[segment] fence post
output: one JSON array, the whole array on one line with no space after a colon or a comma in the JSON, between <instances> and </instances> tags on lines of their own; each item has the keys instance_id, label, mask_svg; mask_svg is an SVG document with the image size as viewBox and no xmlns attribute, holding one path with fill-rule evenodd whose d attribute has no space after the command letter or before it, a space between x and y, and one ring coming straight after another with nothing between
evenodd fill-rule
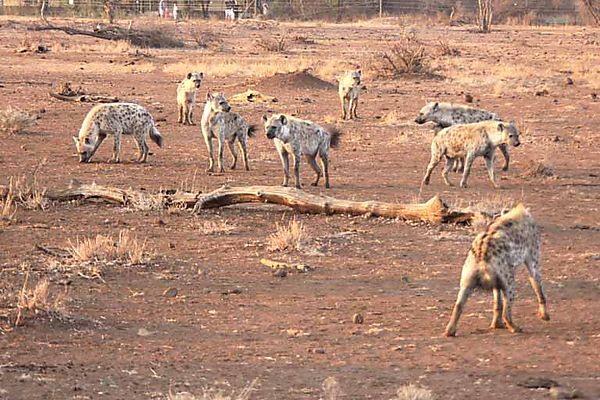
<instances>
[{"instance_id":1,"label":"fence post","mask_svg":"<svg viewBox=\"0 0 600 400\"><path fill-rule=\"evenodd\" d=\"M379 18L382 18L383 10L383 0L379 0Z\"/></svg>"}]
</instances>

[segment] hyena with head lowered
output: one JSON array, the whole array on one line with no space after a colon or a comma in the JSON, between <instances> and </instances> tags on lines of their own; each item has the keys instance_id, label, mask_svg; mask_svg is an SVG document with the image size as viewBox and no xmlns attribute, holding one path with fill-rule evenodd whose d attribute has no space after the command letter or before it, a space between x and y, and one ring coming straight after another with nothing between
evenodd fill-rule
<instances>
[{"instance_id":1,"label":"hyena with head lowered","mask_svg":"<svg viewBox=\"0 0 600 400\"><path fill-rule=\"evenodd\" d=\"M195 108L197 92L201 85L204 76L203 72L195 73L190 72L182 82L178 85L177 92L178 114L178 123L181 123L190 125L194 125L193 118L193 113Z\"/></svg>"},{"instance_id":2,"label":"hyena with head lowered","mask_svg":"<svg viewBox=\"0 0 600 400\"><path fill-rule=\"evenodd\" d=\"M363 87L361 83L362 74L360 69L348 71L339 79L339 94L342 110L342 119L346 119L358 118L356 111L358 104L359 96Z\"/></svg>"},{"instance_id":3,"label":"hyena with head lowered","mask_svg":"<svg viewBox=\"0 0 600 400\"><path fill-rule=\"evenodd\" d=\"M80 129L78 137L73 137L78 154L80 162L89 162L101 144L110 133L114 136L113 156L109 162L120 163L120 147L122 135L133 135L139 151L137 162L145 162L147 158L149 149L144 136L148 135L161 148L163 139L156 127L151 114L142 106L132 103L107 103L94 106L87 114Z\"/></svg>"},{"instance_id":4,"label":"hyena with head lowered","mask_svg":"<svg viewBox=\"0 0 600 400\"><path fill-rule=\"evenodd\" d=\"M495 113L463 105L450 103L438 102L428 102L420 111L415 121L416 123L423 124L427 122L435 122L440 129L459 124L468 124L490 120L501 121L500 117ZM507 171L509 167L509 163L510 155L509 156L507 145L501 144L499 147L504 157L505 161L502 170ZM464 165L464 160L460 160L462 165Z\"/></svg>"},{"instance_id":5,"label":"hyena with head lowered","mask_svg":"<svg viewBox=\"0 0 600 400\"><path fill-rule=\"evenodd\" d=\"M494 187L498 187L495 180L494 167L495 150L498 145L511 143L514 147L520 145L519 136L515 123L506 124L500 121L485 121L476 123L452 126L441 130L434 136L431 146L431 158L423 180L423 184L429 184L431 174L434 169L445 156L446 164L442 175L445 182L448 186L452 185L448 179L448 174L453 164L455 158L465 158L465 164L460 186L466 188L467 182L474 159L480 156L484 157L489 176Z\"/></svg>"},{"instance_id":6,"label":"hyena with head lowered","mask_svg":"<svg viewBox=\"0 0 600 400\"><path fill-rule=\"evenodd\" d=\"M485 231L478 234L472 244L462 270L460 282L460 288L450 321L445 330L445 336L456 336L457 324L469 296L474 289L479 287L493 291L493 317L490 329L502 328L501 317L506 328L513 333L519 332L520 328L513 323L511 311L516 289L515 274L518 267L524 263L529 273L529 281L537 297L538 303L538 316L543 320L550 320L546 308L546 298L543 290L540 269L540 231L530 212L521 203L508 212L499 217L488 226Z\"/></svg>"},{"instance_id":7,"label":"hyena with head lowered","mask_svg":"<svg viewBox=\"0 0 600 400\"><path fill-rule=\"evenodd\" d=\"M283 186L288 186L289 178L289 156L293 156L295 179L295 187L301 189L300 176L300 159L303 154L316 173L316 178L312 185L316 187L324 171L326 189L330 188L329 173L329 148L338 146L341 134L337 129L333 128L328 131L315 123L282 114L275 114L270 117L263 115L263 121L267 138L273 140L282 162L284 174ZM322 168L318 165L316 159L317 155L321 159Z\"/></svg>"},{"instance_id":8,"label":"hyena with head lowered","mask_svg":"<svg viewBox=\"0 0 600 400\"><path fill-rule=\"evenodd\" d=\"M206 102L202 116L201 125L202 132L209 154L209 163L208 172L214 172L214 159L212 139L217 137L218 141L218 166L219 172L224 172L224 147L226 142L233 157L233 162L230 168L235 169L237 162L237 151L235 145L236 139L241 150L245 169L249 171L248 150L248 137L253 137L257 126L248 124L240 114L231 111L231 107L222 93L212 93L208 92Z\"/></svg>"}]
</instances>

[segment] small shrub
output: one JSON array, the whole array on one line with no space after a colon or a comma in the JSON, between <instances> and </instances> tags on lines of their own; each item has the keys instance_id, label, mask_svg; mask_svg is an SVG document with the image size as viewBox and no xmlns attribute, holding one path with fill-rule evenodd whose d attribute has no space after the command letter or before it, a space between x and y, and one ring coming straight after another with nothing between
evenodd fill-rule
<instances>
[{"instance_id":1,"label":"small shrub","mask_svg":"<svg viewBox=\"0 0 600 400\"><path fill-rule=\"evenodd\" d=\"M298 250L302 242L305 238L305 230L303 224L294 219L289 221L287 225L277 224L277 231L269 236L267 239L267 249L271 251L283 251Z\"/></svg>"},{"instance_id":2,"label":"small shrub","mask_svg":"<svg viewBox=\"0 0 600 400\"><path fill-rule=\"evenodd\" d=\"M0 221L7 222L9 223L14 221L15 219L17 208L15 200L13 177L9 181L8 191L5 196L0 202L1 209L0 214Z\"/></svg>"},{"instance_id":3,"label":"small shrub","mask_svg":"<svg viewBox=\"0 0 600 400\"><path fill-rule=\"evenodd\" d=\"M461 54L460 50L456 48L451 46L448 41L447 41L440 39L438 49L439 47L439 55L442 56L460 56Z\"/></svg>"},{"instance_id":4,"label":"small shrub","mask_svg":"<svg viewBox=\"0 0 600 400\"><path fill-rule=\"evenodd\" d=\"M427 389L416 386L416 385L411 384L400 387L397 391L396 397L390 400L435 400L435 397L431 391Z\"/></svg>"},{"instance_id":5,"label":"small shrub","mask_svg":"<svg viewBox=\"0 0 600 400\"><path fill-rule=\"evenodd\" d=\"M94 238L89 238L81 240L76 239L75 243L69 241L68 254L76 261L82 262L93 261L120 261L132 264L140 264L144 262L147 256L146 249L146 242L141 242L129 231L125 230L121 230L116 240L109 236L102 235L98 235Z\"/></svg>"},{"instance_id":6,"label":"small shrub","mask_svg":"<svg viewBox=\"0 0 600 400\"><path fill-rule=\"evenodd\" d=\"M554 166L542 160L530 160L529 164L522 175L523 177L530 178L546 178L555 176L555 170Z\"/></svg>"},{"instance_id":7,"label":"small shrub","mask_svg":"<svg viewBox=\"0 0 600 400\"><path fill-rule=\"evenodd\" d=\"M44 278L38 281L34 288L29 288L29 266L25 265L21 266L26 269L25 278L23 286L17 297L17 315L15 321L15 326L21 325L25 313L39 314L40 312L44 312L48 313L53 312L60 311L64 302L64 296L62 293L52 298L50 297L49 284L48 280Z\"/></svg>"},{"instance_id":8,"label":"small shrub","mask_svg":"<svg viewBox=\"0 0 600 400\"><path fill-rule=\"evenodd\" d=\"M28 113L8 106L5 110L0 110L0 132L8 135L12 135L22 133L35 124L36 118Z\"/></svg>"},{"instance_id":9,"label":"small shrub","mask_svg":"<svg viewBox=\"0 0 600 400\"><path fill-rule=\"evenodd\" d=\"M385 77L389 77L396 78L406 74L433 75L433 70L430 64L430 57L423 43L413 33L403 35L397 42L390 45L388 50L376 54L370 63L376 74Z\"/></svg>"},{"instance_id":10,"label":"small shrub","mask_svg":"<svg viewBox=\"0 0 600 400\"><path fill-rule=\"evenodd\" d=\"M172 393L170 388L167 396L167 400L249 400L253 391L255 391L259 379L257 378L240 390L240 392L236 394L235 392L227 393L221 389L209 388L204 388L202 395L194 395L188 392L184 392Z\"/></svg>"},{"instance_id":11,"label":"small shrub","mask_svg":"<svg viewBox=\"0 0 600 400\"><path fill-rule=\"evenodd\" d=\"M285 35L282 35L271 38L269 37L264 38L260 38L256 40L255 45L259 48L266 51L271 52L276 52L280 53L287 50L287 40Z\"/></svg>"}]
</instances>

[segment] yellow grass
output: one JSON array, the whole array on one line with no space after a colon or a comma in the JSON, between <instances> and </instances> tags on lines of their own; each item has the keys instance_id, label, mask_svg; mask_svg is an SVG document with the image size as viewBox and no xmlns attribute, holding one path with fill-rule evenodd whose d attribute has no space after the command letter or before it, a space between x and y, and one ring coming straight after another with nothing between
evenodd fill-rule
<instances>
[{"instance_id":1,"label":"yellow grass","mask_svg":"<svg viewBox=\"0 0 600 400\"><path fill-rule=\"evenodd\" d=\"M141 242L129 231L125 230L121 230L116 240L109 236L102 235L98 235L94 238L76 239L75 243L69 241L69 252L72 258L77 261L123 261L132 264L140 264L144 262L146 258L146 241Z\"/></svg>"},{"instance_id":2,"label":"yellow grass","mask_svg":"<svg viewBox=\"0 0 600 400\"><path fill-rule=\"evenodd\" d=\"M23 132L35 124L36 118L28 113L9 106L5 109L0 111L0 133L11 135Z\"/></svg>"},{"instance_id":3,"label":"yellow grass","mask_svg":"<svg viewBox=\"0 0 600 400\"><path fill-rule=\"evenodd\" d=\"M267 249L271 251L283 251L298 250L302 242L305 238L305 229L302 223L297 221L295 218L286 224L276 224L277 229L276 232L267 237Z\"/></svg>"},{"instance_id":4,"label":"yellow grass","mask_svg":"<svg viewBox=\"0 0 600 400\"><path fill-rule=\"evenodd\" d=\"M29 285L29 266L23 263L21 268L25 269L25 278L23 286L17 297L17 315L15 321L15 326L21 325L24 313L29 312L36 314L42 311L46 312L59 310L62 308L64 301L64 295L61 293L51 299L49 293L49 282L46 278L40 279L32 289Z\"/></svg>"}]
</instances>

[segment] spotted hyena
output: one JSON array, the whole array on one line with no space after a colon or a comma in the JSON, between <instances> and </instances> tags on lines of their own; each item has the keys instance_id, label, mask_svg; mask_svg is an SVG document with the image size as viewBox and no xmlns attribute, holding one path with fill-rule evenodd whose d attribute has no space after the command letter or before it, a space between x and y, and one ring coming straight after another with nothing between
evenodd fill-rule
<instances>
[{"instance_id":1,"label":"spotted hyena","mask_svg":"<svg viewBox=\"0 0 600 400\"><path fill-rule=\"evenodd\" d=\"M494 167L495 150L498 145L511 143L514 147L520 145L518 132L514 123L506 124L500 121L485 121L476 123L452 126L441 130L434 136L431 146L431 158L422 184L429 184L431 174L442 158L446 157L446 166L443 172L443 179L448 186L452 185L448 180L448 174L455 158L465 158L465 165L460 185L462 187L466 187L468 178L474 159L480 156L484 157L489 176L494 187L498 187L495 180Z\"/></svg>"},{"instance_id":2,"label":"spotted hyena","mask_svg":"<svg viewBox=\"0 0 600 400\"><path fill-rule=\"evenodd\" d=\"M137 104L129 103L108 103L94 106L87 114L80 129L78 137L73 137L78 154L80 162L89 162L101 144L109 134L114 135L113 155L109 162L120 163L120 147L122 135L134 135L139 151L137 162L145 162L147 158L149 149L144 136L148 135L161 148L163 139L156 127L151 114L143 107Z\"/></svg>"},{"instance_id":3,"label":"spotted hyena","mask_svg":"<svg viewBox=\"0 0 600 400\"><path fill-rule=\"evenodd\" d=\"M342 110L342 119L347 119L358 118L356 111L359 100L359 96L363 88L361 78L362 78L361 69L351 71L347 71L339 80L339 94Z\"/></svg>"},{"instance_id":4,"label":"spotted hyena","mask_svg":"<svg viewBox=\"0 0 600 400\"><path fill-rule=\"evenodd\" d=\"M493 291L494 302L491 329L502 328L501 315L505 326L512 333L519 332L520 328L513 323L511 311L516 289L515 274L518 267L524 263L528 270L530 283L537 297L538 303L538 316L545 321L550 320L546 308L546 300L543 290L540 269L540 234L539 229L531 214L523 205L519 204L507 213L499 217L487 227L485 231L478 234L472 244L462 270L460 282L460 288L450 321L445 330L445 336L455 336L458 322L467 300L473 289L479 287Z\"/></svg>"},{"instance_id":5,"label":"spotted hyena","mask_svg":"<svg viewBox=\"0 0 600 400\"><path fill-rule=\"evenodd\" d=\"M282 114L275 114L270 117L263 115L263 121L267 138L273 140L282 162L284 174L283 186L288 186L289 178L289 154L294 158L295 188L301 188L300 177L300 159L303 154L316 173L316 178L312 185L316 187L324 171L325 179L325 187L330 189L329 174L329 148L338 146L341 133L333 128L328 131L315 123ZM318 155L321 161L322 168L315 162Z\"/></svg>"},{"instance_id":6,"label":"spotted hyena","mask_svg":"<svg viewBox=\"0 0 600 400\"><path fill-rule=\"evenodd\" d=\"M183 81L178 85L177 92L178 114L178 123L181 123L190 125L194 125L193 118L193 113L195 108L197 92L201 85L204 75L202 72L196 73L189 72Z\"/></svg>"},{"instance_id":7,"label":"spotted hyena","mask_svg":"<svg viewBox=\"0 0 600 400\"><path fill-rule=\"evenodd\" d=\"M436 123L438 128L445 128L453 125L462 124L467 124L489 120L501 121L500 117L494 113L464 105L440 102L428 102L420 111L415 121L417 124L423 124L430 121ZM505 161L502 170L507 171L509 167L509 158L508 145L502 144L499 147L504 157ZM459 160L460 162L455 165L456 169L463 169L458 165L464 165L464 160Z\"/></svg>"},{"instance_id":8,"label":"spotted hyena","mask_svg":"<svg viewBox=\"0 0 600 400\"><path fill-rule=\"evenodd\" d=\"M225 97L222 93L207 93L206 103L202 117L201 126L203 135L209 154L209 163L208 172L214 172L214 160L212 139L217 138L219 147L218 160L218 166L219 172L223 172L224 156L224 147L226 142L233 157L233 162L230 168L235 169L237 162L237 151L235 147L235 141L237 141L242 153L245 169L249 171L248 152L248 138L253 136L256 129L256 125L249 125L240 114L233 112Z\"/></svg>"}]
</instances>

